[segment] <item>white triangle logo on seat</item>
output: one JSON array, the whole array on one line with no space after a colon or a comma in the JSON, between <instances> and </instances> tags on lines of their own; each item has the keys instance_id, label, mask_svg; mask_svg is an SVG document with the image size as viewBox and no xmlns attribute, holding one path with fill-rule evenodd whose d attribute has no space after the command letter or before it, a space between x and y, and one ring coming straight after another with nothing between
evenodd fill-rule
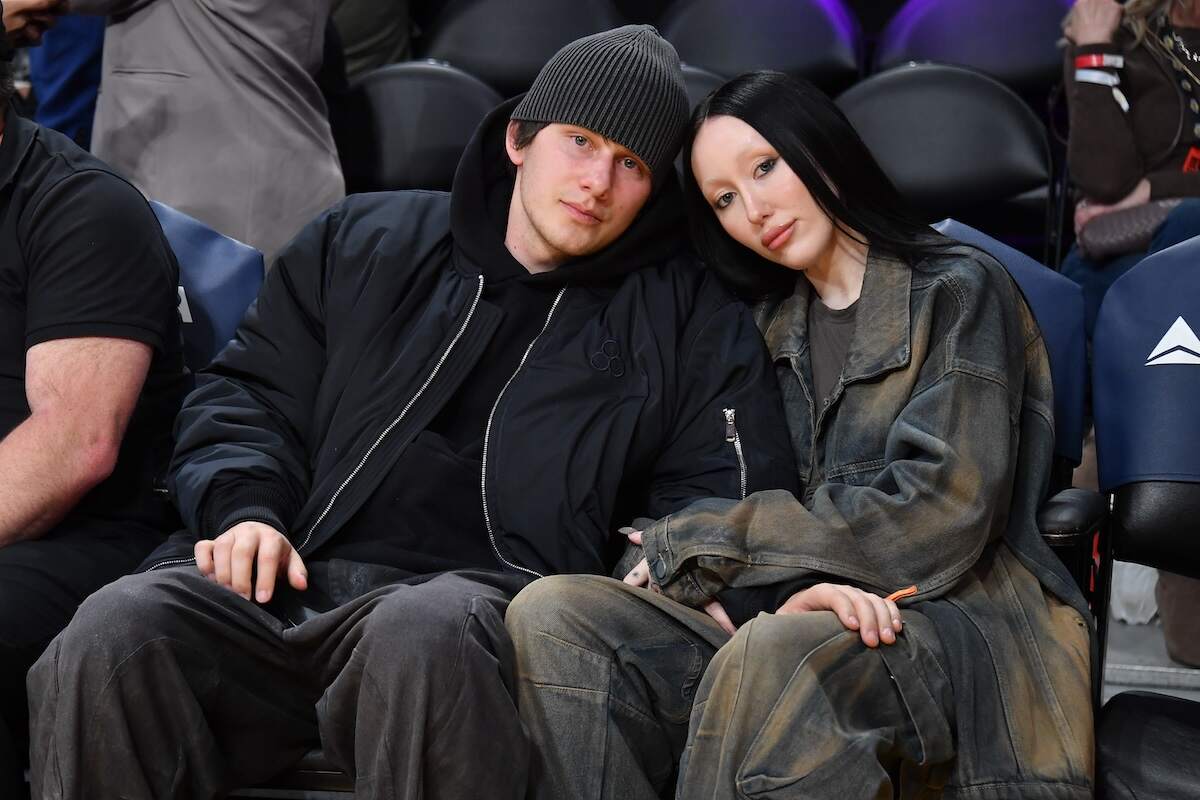
<instances>
[{"instance_id":1,"label":"white triangle logo on seat","mask_svg":"<svg viewBox=\"0 0 1200 800\"><path fill-rule=\"evenodd\" d=\"M1200 365L1200 339L1182 317L1178 317L1148 357L1145 366L1175 365Z\"/></svg>"}]
</instances>

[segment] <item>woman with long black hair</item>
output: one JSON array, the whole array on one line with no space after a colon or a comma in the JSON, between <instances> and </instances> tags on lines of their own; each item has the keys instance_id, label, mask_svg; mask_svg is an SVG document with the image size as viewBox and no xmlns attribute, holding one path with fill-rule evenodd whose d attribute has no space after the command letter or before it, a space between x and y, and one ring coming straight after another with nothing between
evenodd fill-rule
<instances>
[{"instance_id":1,"label":"woman with long black hair","mask_svg":"<svg viewBox=\"0 0 1200 800\"><path fill-rule=\"evenodd\" d=\"M684 152L685 188L695 246L706 264L756 307L756 315L780 382L800 489L761 491L740 499L705 499L630 536L646 553L624 582L566 576L533 583L510 608L507 621L518 650L519 704L543 758L544 796L656 797L680 754L676 797L922 798L1082 800L1091 797L1093 748L1088 609L1066 570L1041 540L1034 515L1047 487L1054 438L1049 364L1036 323L1007 271L987 254L938 235L915 218L839 109L814 87L774 72L744 74L719 88L696 109ZM694 699L685 747L672 715Z\"/></svg>"}]
</instances>

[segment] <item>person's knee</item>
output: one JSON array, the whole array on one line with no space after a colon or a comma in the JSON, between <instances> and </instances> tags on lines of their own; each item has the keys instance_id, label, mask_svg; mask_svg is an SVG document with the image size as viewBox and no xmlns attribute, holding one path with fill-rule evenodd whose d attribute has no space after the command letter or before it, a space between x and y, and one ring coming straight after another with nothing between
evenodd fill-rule
<instances>
[{"instance_id":1,"label":"person's knee","mask_svg":"<svg viewBox=\"0 0 1200 800\"><path fill-rule=\"evenodd\" d=\"M398 663L403 663L407 671L418 670L445 671L460 660L465 649L490 651L498 634L503 635L503 611L487 598L470 594L450 595L419 589L402 589L385 598L369 613L360 646L365 653L368 664L376 662L391 669Z\"/></svg>"},{"instance_id":2,"label":"person's knee","mask_svg":"<svg viewBox=\"0 0 1200 800\"><path fill-rule=\"evenodd\" d=\"M66 660L84 661L100 657L105 653L117 655L130 652L146 641L161 636L168 625L169 610L161 576L150 573L125 577L96 591L82 603L61 635L58 645L58 658Z\"/></svg>"},{"instance_id":3,"label":"person's knee","mask_svg":"<svg viewBox=\"0 0 1200 800\"><path fill-rule=\"evenodd\" d=\"M742 651L747 663L754 663L796 666L813 650L839 638L852 645L858 640L857 632L846 629L833 612L809 612L801 614L762 614L741 627L726 647L732 651Z\"/></svg>"},{"instance_id":4,"label":"person's knee","mask_svg":"<svg viewBox=\"0 0 1200 800\"><path fill-rule=\"evenodd\" d=\"M604 583L610 579L583 575L555 575L538 579L523 589L509 605L505 618L507 629L518 649L527 646L540 636L548 635L561 639L570 639L572 631L602 610L603 604Z\"/></svg>"}]
</instances>

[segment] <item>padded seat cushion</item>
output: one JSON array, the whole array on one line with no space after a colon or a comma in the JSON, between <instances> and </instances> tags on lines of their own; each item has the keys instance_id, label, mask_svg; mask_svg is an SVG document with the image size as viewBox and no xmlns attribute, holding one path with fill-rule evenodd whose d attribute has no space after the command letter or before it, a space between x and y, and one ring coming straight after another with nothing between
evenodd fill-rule
<instances>
[{"instance_id":1,"label":"padded seat cushion","mask_svg":"<svg viewBox=\"0 0 1200 800\"><path fill-rule=\"evenodd\" d=\"M1101 715L1097 745L1098 749L1097 800L1192 800L1200 795L1200 703L1148 692L1127 692L1115 696L1105 705Z\"/></svg>"}]
</instances>

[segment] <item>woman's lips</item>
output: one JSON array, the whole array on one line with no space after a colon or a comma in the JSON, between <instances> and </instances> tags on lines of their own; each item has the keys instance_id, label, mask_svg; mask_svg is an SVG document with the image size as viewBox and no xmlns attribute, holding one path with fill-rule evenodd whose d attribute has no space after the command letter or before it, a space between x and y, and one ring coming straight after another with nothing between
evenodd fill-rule
<instances>
[{"instance_id":1,"label":"woman's lips","mask_svg":"<svg viewBox=\"0 0 1200 800\"><path fill-rule=\"evenodd\" d=\"M593 214L574 204L566 201L561 201L563 205L567 208L570 215L578 221L585 224L594 225L599 223L600 219Z\"/></svg>"},{"instance_id":2,"label":"woman's lips","mask_svg":"<svg viewBox=\"0 0 1200 800\"><path fill-rule=\"evenodd\" d=\"M795 220L787 224L774 227L765 232L761 239L763 245L769 250L776 250L788 241L795 225Z\"/></svg>"}]
</instances>

